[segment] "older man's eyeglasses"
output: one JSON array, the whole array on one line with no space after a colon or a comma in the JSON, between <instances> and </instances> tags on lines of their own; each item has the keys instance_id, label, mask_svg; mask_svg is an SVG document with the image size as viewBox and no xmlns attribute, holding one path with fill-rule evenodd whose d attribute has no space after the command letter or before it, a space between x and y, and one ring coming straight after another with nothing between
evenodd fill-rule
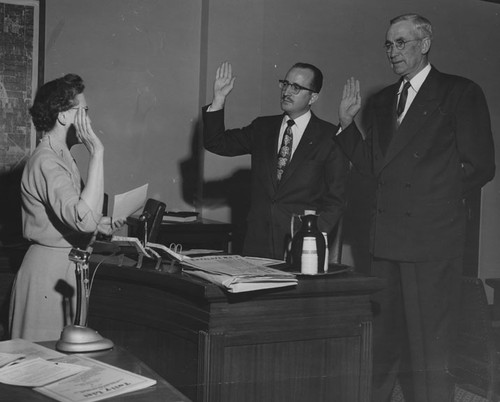
<instances>
[{"instance_id":1,"label":"older man's eyeglasses","mask_svg":"<svg viewBox=\"0 0 500 402\"><path fill-rule=\"evenodd\" d=\"M289 89L290 87L290 92L294 95L298 94L301 90L305 90L313 92L315 92L315 90L308 88L305 87L295 83L290 83L289 81L285 80L279 80L279 86L282 91L286 91L288 87Z\"/></svg>"},{"instance_id":2,"label":"older man's eyeglasses","mask_svg":"<svg viewBox=\"0 0 500 402\"><path fill-rule=\"evenodd\" d=\"M422 39L405 40L399 39L397 40L393 42L387 41L384 43L384 47L386 52L390 52L392 48L393 47L398 50L403 50L408 42L421 41Z\"/></svg>"}]
</instances>

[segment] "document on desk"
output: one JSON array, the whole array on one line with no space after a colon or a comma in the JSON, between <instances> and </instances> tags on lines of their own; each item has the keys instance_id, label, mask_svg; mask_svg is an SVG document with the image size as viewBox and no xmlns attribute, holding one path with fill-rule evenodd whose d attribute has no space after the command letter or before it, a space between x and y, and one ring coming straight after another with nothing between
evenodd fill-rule
<instances>
[{"instance_id":1,"label":"document on desk","mask_svg":"<svg viewBox=\"0 0 500 402\"><path fill-rule=\"evenodd\" d=\"M111 239L111 243L123 250L134 249L137 254L141 254L147 256L145 257L152 258L157 257L156 253L148 247L144 247L138 238L134 237L121 236L117 236L113 235Z\"/></svg>"},{"instance_id":2,"label":"document on desk","mask_svg":"<svg viewBox=\"0 0 500 402\"><path fill-rule=\"evenodd\" d=\"M118 368L88 357L79 355L70 355L57 360L59 363L63 363L84 366L87 370L84 372L56 382L43 387L34 388L34 390L54 399L61 402L81 402L85 401L90 402L98 401L149 387L156 384L156 380L152 379Z\"/></svg>"},{"instance_id":3,"label":"document on desk","mask_svg":"<svg viewBox=\"0 0 500 402\"><path fill-rule=\"evenodd\" d=\"M29 387L42 387L82 372L89 369L83 366L50 361L39 358L36 358L11 364L0 369L0 382L11 385Z\"/></svg>"},{"instance_id":4,"label":"document on desk","mask_svg":"<svg viewBox=\"0 0 500 402\"><path fill-rule=\"evenodd\" d=\"M114 199L112 216L114 220L120 219L124 219L128 217L137 211L144 206L147 198L148 184L144 184L144 185L124 193L115 195Z\"/></svg>"},{"instance_id":5,"label":"document on desk","mask_svg":"<svg viewBox=\"0 0 500 402\"><path fill-rule=\"evenodd\" d=\"M37 344L20 339L0 342L0 355L4 362L16 358L17 363L11 364L7 363L4 367L0 368L0 381L6 384L29 387L38 392L61 402L89 402L98 401L142 389L156 384L156 380L145 377L96 360L89 357L78 355L66 355Z\"/></svg>"},{"instance_id":6,"label":"document on desk","mask_svg":"<svg viewBox=\"0 0 500 402\"><path fill-rule=\"evenodd\" d=\"M65 355L61 353L29 341L22 339L18 338L14 339L0 342L0 353L22 355L27 360L36 358L38 357L46 360L63 357Z\"/></svg>"},{"instance_id":7,"label":"document on desk","mask_svg":"<svg viewBox=\"0 0 500 402\"><path fill-rule=\"evenodd\" d=\"M294 274L269 267L268 265L276 263L276 260L263 260L261 265L256 259L244 257L237 255L214 255L210 256L192 258L182 261L183 271L189 274L200 277L211 282L215 283L224 288L231 293L235 293L265 289L292 286L297 285L297 280Z\"/></svg>"},{"instance_id":8,"label":"document on desk","mask_svg":"<svg viewBox=\"0 0 500 402\"><path fill-rule=\"evenodd\" d=\"M42 386L54 382L88 369L81 366L68 365L51 361L48 359L55 359L65 357L63 354L32 342L20 339L11 340L0 342L0 359L2 368L0 368L0 382L11 385L24 386L29 387Z\"/></svg>"},{"instance_id":9,"label":"document on desk","mask_svg":"<svg viewBox=\"0 0 500 402\"><path fill-rule=\"evenodd\" d=\"M20 361L25 359L25 355L21 354L4 353L0 352L0 368Z\"/></svg>"}]
</instances>

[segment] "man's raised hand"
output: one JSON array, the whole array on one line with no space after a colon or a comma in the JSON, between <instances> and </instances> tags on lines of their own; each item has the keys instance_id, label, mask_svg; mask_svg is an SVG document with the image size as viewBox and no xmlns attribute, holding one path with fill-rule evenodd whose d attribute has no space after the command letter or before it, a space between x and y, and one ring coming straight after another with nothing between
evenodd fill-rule
<instances>
[{"instance_id":1,"label":"man's raised hand","mask_svg":"<svg viewBox=\"0 0 500 402\"><path fill-rule=\"evenodd\" d=\"M354 118L359 111L361 107L361 103L360 86L359 81L352 77L349 78L344 86L342 97L339 107L339 118L342 129L344 129L350 124L351 124Z\"/></svg>"},{"instance_id":2,"label":"man's raised hand","mask_svg":"<svg viewBox=\"0 0 500 402\"><path fill-rule=\"evenodd\" d=\"M235 78L232 74L232 65L228 62L223 62L217 69L216 73L216 77L214 83L214 95L213 100L211 106L211 110L221 110L224 106L226 96L230 93L233 88L234 84Z\"/></svg>"}]
</instances>

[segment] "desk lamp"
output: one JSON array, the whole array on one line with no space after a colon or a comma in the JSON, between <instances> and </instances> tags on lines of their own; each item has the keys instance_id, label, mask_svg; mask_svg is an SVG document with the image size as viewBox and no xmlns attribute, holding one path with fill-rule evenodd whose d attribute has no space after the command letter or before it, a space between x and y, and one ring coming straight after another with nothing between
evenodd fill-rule
<instances>
[{"instance_id":1,"label":"desk lamp","mask_svg":"<svg viewBox=\"0 0 500 402\"><path fill-rule=\"evenodd\" d=\"M114 345L112 341L103 337L96 331L86 326L88 313L90 292L89 265L90 252L82 250L74 247L69 254L69 260L75 263L76 267L75 271L77 286L77 304L75 321L73 325L69 325L64 328L61 334L60 340L56 344L56 349L62 352L74 353L89 352L111 349Z\"/></svg>"}]
</instances>

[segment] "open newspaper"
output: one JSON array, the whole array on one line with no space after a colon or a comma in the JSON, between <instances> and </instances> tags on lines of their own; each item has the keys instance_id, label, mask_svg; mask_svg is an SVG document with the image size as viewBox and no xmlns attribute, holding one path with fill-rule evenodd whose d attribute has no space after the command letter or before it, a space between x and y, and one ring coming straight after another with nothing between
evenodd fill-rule
<instances>
[{"instance_id":1,"label":"open newspaper","mask_svg":"<svg viewBox=\"0 0 500 402\"><path fill-rule=\"evenodd\" d=\"M294 274L273 268L272 265L282 264L284 261L234 255L212 255L193 257L175 251L164 245L148 242L145 248L137 238L113 236L112 241L123 247L135 247L139 253L151 258L160 258L164 260L175 261L180 263L184 272L204 279L220 286L232 293L244 292L264 289L284 287L297 285L297 280Z\"/></svg>"},{"instance_id":2,"label":"open newspaper","mask_svg":"<svg viewBox=\"0 0 500 402\"><path fill-rule=\"evenodd\" d=\"M211 255L196 257L191 257L177 253L163 245L152 243L148 243L148 247L155 249L161 255L167 255L175 259L181 263L184 272L204 279L220 286L232 293L244 292L265 289L298 285L295 275L270 267L273 265L283 263L283 261L240 256L238 255Z\"/></svg>"}]
</instances>

